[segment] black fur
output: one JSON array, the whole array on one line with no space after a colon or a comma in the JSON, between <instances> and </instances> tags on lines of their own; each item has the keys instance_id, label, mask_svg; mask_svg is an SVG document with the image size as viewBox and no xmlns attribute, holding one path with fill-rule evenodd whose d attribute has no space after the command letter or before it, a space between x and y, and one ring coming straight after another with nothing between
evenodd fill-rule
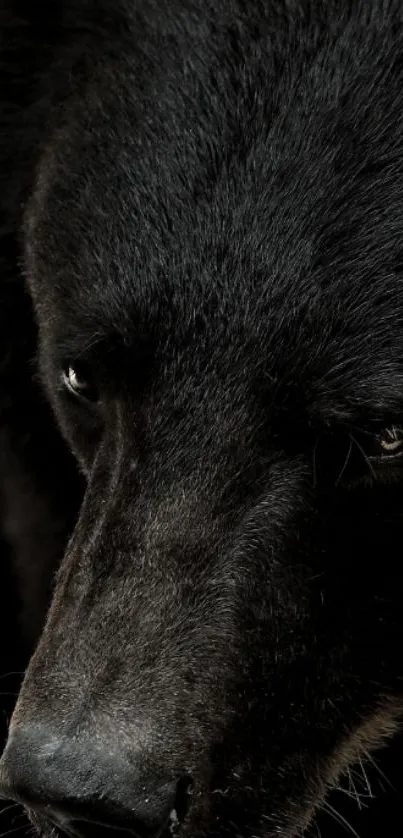
<instances>
[{"instance_id":1,"label":"black fur","mask_svg":"<svg viewBox=\"0 0 403 838\"><path fill-rule=\"evenodd\" d=\"M128 763L143 736L149 755L132 781L141 782L142 772L193 779L188 812L179 832L185 838L228 835L294 838L307 828L315 810L346 769L397 731L403 709L401 540L403 459L387 457L383 443L387 429L403 427L403 10L400 0L206 0L76 2L49 3L45 20L27 3L1 4L4 39L0 161L2 230L0 414L2 441L2 471L4 535L13 550L23 583L36 560L45 598L81 495L81 484L45 404L35 371L37 339L26 282L39 328L38 369L42 385L87 485L79 519L58 573L47 623L26 676L14 717L15 726L46 718L60 736L99 736L106 750L116 739ZM61 373L71 365L90 380L101 401L88 404L68 393ZM29 582L27 633L38 631L46 603ZM26 527L26 496L33 518Z\"/></svg>"}]
</instances>

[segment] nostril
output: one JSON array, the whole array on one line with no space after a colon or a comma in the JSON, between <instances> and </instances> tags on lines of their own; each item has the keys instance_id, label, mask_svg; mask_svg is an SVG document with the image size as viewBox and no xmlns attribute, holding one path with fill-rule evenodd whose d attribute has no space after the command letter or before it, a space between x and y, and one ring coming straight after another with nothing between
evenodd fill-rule
<instances>
[{"instance_id":1,"label":"nostril","mask_svg":"<svg viewBox=\"0 0 403 838\"><path fill-rule=\"evenodd\" d=\"M171 811L170 816L173 821L176 814L176 819L178 826L182 823L186 816L190 805L190 799L193 787L193 781L190 775L184 775L177 783L175 801L175 805ZM173 822L171 831L175 831Z\"/></svg>"},{"instance_id":2,"label":"nostril","mask_svg":"<svg viewBox=\"0 0 403 838\"><path fill-rule=\"evenodd\" d=\"M77 836L77 838L111 838L112 832L122 838L156 838L160 836L167 838L175 836L187 812L189 804L189 790L192 783L190 778L186 777L177 782L166 784L136 803L137 805L126 809L105 798L85 802L81 800L69 801L61 801L55 805L49 804L36 808L60 836Z\"/></svg>"},{"instance_id":3,"label":"nostril","mask_svg":"<svg viewBox=\"0 0 403 838\"><path fill-rule=\"evenodd\" d=\"M42 809L46 819L52 825L54 834L63 838L69 836L76 838L111 838L113 832L121 838L171 838L176 835L189 807L189 793L192 786L192 780L188 777L184 777L177 783L168 784L172 793L170 801L167 792L167 785L163 787L163 797L170 808L165 805L165 819L156 816L157 810L156 805L157 795L151 796L145 799L145 803L151 804L146 817L144 809L139 818L140 811L126 812L116 810L114 805L102 800L101 808L100 803L95 801L84 808L77 802L75 814L71 809L68 813L63 807L53 808L48 805ZM79 813L80 808L82 817Z\"/></svg>"},{"instance_id":4,"label":"nostril","mask_svg":"<svg viewBox=\"0 0 403 838\"><path fill-rule=\"evenodd\" d=\"M187 813L192 782L191 778L187 776L180 779L178 783L165 784L158 792L145 798L142 805L130 811L125 811L104 799L85 804L76 801L74 807L65 808L62 803L58 808L47 805L41 811L52 826L55 834L63 838L69 836L80 838L111 838L113 832L121 838L174 838ZM165 815L161 816L161 803L163 799Z\"/></svg>"},{"instance_id":5,"label":"nostril","mask_svg":"<svg viewBox=\"0 0 403 838\"><path fill-rule=\"evenodd\" d=\"M141 752L130 755L131 770L121 755L109 748L71 737L58 740L47 729L16 729L10 737L0 764L0 796L20 802L34 812L35 820L54 827L54 834L76 836L83 838L100 838L104 831L107 838L113 833L140 838L157 838L164 835L174 836L185 817L189 806L189 793L192 783L188 775L178 780L161 783L148 771L144 777L145 757Z\"/></svg>"}]
</instances>

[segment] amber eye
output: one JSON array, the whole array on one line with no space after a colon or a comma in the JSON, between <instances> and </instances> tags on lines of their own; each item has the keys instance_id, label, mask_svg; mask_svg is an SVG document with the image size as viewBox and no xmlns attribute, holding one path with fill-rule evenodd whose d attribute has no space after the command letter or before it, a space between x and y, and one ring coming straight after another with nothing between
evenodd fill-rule
<instances>
[{"instance_id":1,"label":"amber eye","mask_svg":"<svg viewBox=\"0 0 403 838\"><path fill-rule=\"evenodd\" d=\"M347 435L335 435L319 439L315 449L315 457L314 461L315 479L318 474L321 480L326 481L331 480L335 486L358 486L363 483L368 485L378 481L402 480L403 474L403 427L390 425L376 433L354 429Z\"/></svg>"},{"instance_id":2,"label":"amber eye","mask_svg":"<svg viewBox=\"0 0 403 838\"><path fill-rule=\"evenodd\" d=\"M72 365L68 365L62 374L62 380L65 387L75 396L88 401L95 402L99 400L99 395L97 390L88 374Z\"/></svg>"},{"instance_id":3,"label":"amber eye","mask_svg":"<svg viewBox=\"0 0 403 838\"><path fill-rule=\"evenodd\" d=\"M384 457L393 457L403 453L403 429L396 426L391 426L391 427L382 432L378 437L379 451L379 456Z\"/></svg>"}]
</instances>

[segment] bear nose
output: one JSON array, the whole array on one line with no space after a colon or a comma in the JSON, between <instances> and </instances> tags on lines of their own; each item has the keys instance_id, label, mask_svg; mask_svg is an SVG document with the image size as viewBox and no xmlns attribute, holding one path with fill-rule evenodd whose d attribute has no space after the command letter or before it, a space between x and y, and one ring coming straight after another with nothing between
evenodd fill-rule
<instances>
[{"instance_id":1,"label":"bear nose","mask_svg":"<svg viewBox=\"0 0 403 838\"><path fill-rule=\"evenodd\" d=\"M140 838L156 838L167 829L172 833L186 814L186 788L189 784L185 778L178 781L156 779L139 767L140 755L130 760L130 765L112 748L107 749L83 737L65 737L61 740L36 725L29 728L16 727L11 733L0 763L0 796L21 803L32 811L44 823L56 828L56 834L92 838L111 835L113 829L120 834Z\"/></svg>"}]
</instances>

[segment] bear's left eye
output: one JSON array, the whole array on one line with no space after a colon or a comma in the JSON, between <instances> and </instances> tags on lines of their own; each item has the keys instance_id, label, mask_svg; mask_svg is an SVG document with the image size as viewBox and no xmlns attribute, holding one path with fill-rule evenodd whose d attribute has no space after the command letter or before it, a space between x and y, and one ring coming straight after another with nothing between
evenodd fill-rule
<instances>
[{"instance_id":1,"label":"bear's left eye","mask_svg":"<svg viewBox=\"0 0 403 838\"><path fill-rule=\"evenodd\" d=\"M379 480L383 482L402 480L403 476L403 427L392 425L377 432L353 430L348 435L340 436L323 437L317 441L314 453L314 478L326 482L330 479L334 486L355 487L364 484L368 486Z\"/></svg>"},{"instance_id":2,"label":"bear's left eye","mask_svg":"<svg viewBox=\"0 0 403 838\"><path fill-rule=\"evenodd\" d=\"M99 400L99 395L97 389L88 373L74 365L68 365L62 373L62 380L65 387L75 396L87 401L96 402Z\"/></svg>"},{"instance_id":3,"label":"bear's left eye","mask_svg":"<svg viewBox=\"0 0 403 838\"><path fill-rule=\"evenodd\" d=\"M392 426L376 436L378 451L373 454L374 458L393 458L403 453L403 429L396 426Z\"/></svg>"}]
</instances>

